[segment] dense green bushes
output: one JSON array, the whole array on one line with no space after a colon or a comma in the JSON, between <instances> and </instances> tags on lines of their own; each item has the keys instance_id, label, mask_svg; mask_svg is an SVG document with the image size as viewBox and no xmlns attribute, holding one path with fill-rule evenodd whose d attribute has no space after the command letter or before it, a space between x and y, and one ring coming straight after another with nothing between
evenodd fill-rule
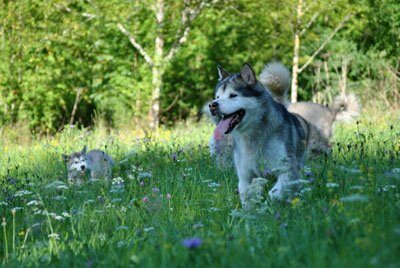
<instances>
[{"instance_id":1,"label":"dense green bushes","mask_svg":"<svg viewBox=\"0 0 400 268\"><path fill-rule=\"evenodd\" d=\"M152 71L140 54L117 28L119 22L125 24L150 55L154 49L154 37L157 31L151 1L137 1L133 3L118 1L38 1L8 1L2 0L0 6L0 125L23 121L29 122L31 129L43 132L54 132L69 123L78 88L84 90L75 115L75 122L85 126L92 124L95 116L106 119L109 124L116 126L123 124L141 124L147 117L152 88ZM282 60L286 65L291 66L293 45L293 25L296 1L222 0L205 8L193 23L187 41L166 68L161 96L161 122L168 124L195 115L205 101L211 98L216 78L215 68L218 63L222 64L229 70L235 71L245 62L251 62L259 72L265 62L273 59ZM379 89L382 93L373 95L385 105L397 106L400 101L398 90L398 61L400 6L396 1L352 1L340 0L334 5L322 1L311 4L303 19L306 23L316 12L320 13L316 20L301 39L300 63L304 63L347 12L353 12L352 18L299 77L300 98L328 102L331 96L337 94L343 86L343 68L346 72L346 89L358 93L361 97ZM162 29L167 50L171 47L180 21L182 2L166 1L166 22Z\"/></svg>"}]
</instances>

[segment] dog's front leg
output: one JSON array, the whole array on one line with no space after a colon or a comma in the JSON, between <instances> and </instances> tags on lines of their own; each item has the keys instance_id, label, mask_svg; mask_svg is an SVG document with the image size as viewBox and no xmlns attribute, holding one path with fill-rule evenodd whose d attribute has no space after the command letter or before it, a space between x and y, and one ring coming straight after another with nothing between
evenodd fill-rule
<instances>
[{"instance_id":1,"label":"dog's front leg","mask_svg":"<svg viewBox=\"0 0 400 268\"><path fill-rule=\"evenodd\" d=\"M244 209L248 209L249 207L248 201L246 197L247 195L246 193L253 177L250 171L248 170L242 170L239 172L238 170L238 175L239 179L238 188L242 206Z\"/></svg>"}]
</instances>

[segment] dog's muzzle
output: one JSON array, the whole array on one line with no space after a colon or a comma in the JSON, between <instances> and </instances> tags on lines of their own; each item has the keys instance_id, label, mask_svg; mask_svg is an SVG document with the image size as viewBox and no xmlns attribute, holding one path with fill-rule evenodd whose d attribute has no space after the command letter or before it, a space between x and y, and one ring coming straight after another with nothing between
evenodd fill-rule
<instances>
[{"instance_id":1,"label":"dog's muzzle","mask_svg":"<svg viewBox=\"0 0 400 268\"><path fill-rule=\"evenodd\" d=\"M212 116L213 116L217 115L218 111L219 104L218 103L218 102L214 101L209 104L209 109Z\"/></svg>"}]
</instances>

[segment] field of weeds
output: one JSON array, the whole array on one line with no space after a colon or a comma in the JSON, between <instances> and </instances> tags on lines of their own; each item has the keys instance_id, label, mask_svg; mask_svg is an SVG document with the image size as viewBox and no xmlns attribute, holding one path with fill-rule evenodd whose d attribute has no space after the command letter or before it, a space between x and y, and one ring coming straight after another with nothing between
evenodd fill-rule
<instances>
[{"instance_id":1,"label":"field of weeds","mask_svg":"<svg viewBox=\"0 0 400 268\"><path fill-rule=\"evenodd\" d=\"M108 133L99 129L92 131L69 129L53 137L34 138L20 143L18 135L3 137L0 143L0 213L2 224L0 232L0 256L2 264L7 267L24 266L129 267L242 267L250 265L254 267L400 267L400 117L389 116L380 120L370 121L363 117L358 124L336 125L333 152L329 155L308 159L304 177L308 182L299 195L290 202L271 202L267 200L253 211L242 211L237 192L237 178L233 169L219 170L208 153L207 142L213 128L206 124L192 124L171 130L161 130L150 136L138 138L136 132L124 131ZM81 150L84 145L106 151L117 162L112 181L92 181L79 186L67 184L67 170L60 154Z\"/></svg>"}]
</instances>

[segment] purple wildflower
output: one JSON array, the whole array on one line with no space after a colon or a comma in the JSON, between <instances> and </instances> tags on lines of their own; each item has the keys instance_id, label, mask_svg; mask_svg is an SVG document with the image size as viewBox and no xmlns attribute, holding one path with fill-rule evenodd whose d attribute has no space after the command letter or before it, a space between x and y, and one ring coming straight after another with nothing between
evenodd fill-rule
<instances>
[{"instance_id":1,"label":"purple wildflower","mask_svg":"<svg viewBox=\"0 0 400 268\"><path fill-rule=\"evenodd\" d=\"M176 162L178 157L178 154L176 153L172 153L172 155L171 156L173 161Z\"/></svg>"},{"instance_id":2,"label":"purple wildflower","mask_svg":"<svg viewBox=\"0 0 400 268\"><path fill-rule=\"evenodd\" d=\"M157 193L160 192L160 189L156 187L155 187L152 189L153 193Z\"/></svg>"},{"instance_id":3,"label":"purple wildflower","mask_svg":"<svg viewBox=\"0 0 400 268\"><path fill-rule=\"evenodd\" d=\"M143 197L142 201L145 203L149 201L148 197L146 196L144 197Z\"/></svg>"},{"instance_id":4,"label":"purple wildflower","mask_svg":"<svg viewBox=\"0 0 400 268\"><path fill-rule=\"evenodd\" d=\"M311 170L306 170L305 173L306 177L311 177L312 175L312 174Z\"/></svg>"},{"instance_id":5,"label":"purple wildflower","mask_svg":"<svg viewBox=\"0 0 400 268\"><path fill-rule=\"evenodd\" d=\"M202 239L197 237L193 237L195 238L188 238L183 240L182 243L183 246L189 249L194 249L200 247L202 243Z\"/></svg>"},{"instance_id":6,"label":"purple wildflower","mask_svg":"<svg viewBox=\"0 0 400 268\"><path fill-rule=\"evenodd\" d=\"M167 193L166 196L167 199L171 199L171 197L172 197L170 193Z\"/></svg>"},{"instance_id":7,"label":"purple wildflower","mask_svg":"<svg viewBox=\"0 0 400 268\"><path fill-rule=\"evenodd\" d=\"M140 181L140 185L142 188L145 184L144 181Z\"/></svg>"},{"instance_id":8,"label":"purple wildflower","mask_svg":"<svg viewBox=\"0 0 400 268\"><path fill-rule=\"evenodd\" d=\"M283 223L279 226L283 229L284 229L288 227L288 224L287 223Z\"/></svg>"},{"instance_id":9,"label":"purple wildflower","mask_svg":"<svg viewBox=\"0 0 400 268\"><path fill-rule=\"evenodd\" d=\"M269 167L265 167L263 171L263 176L267 177L268 176L272 175L272 171L269 169L267 168Z\"/></svg>"}]
</instances>

